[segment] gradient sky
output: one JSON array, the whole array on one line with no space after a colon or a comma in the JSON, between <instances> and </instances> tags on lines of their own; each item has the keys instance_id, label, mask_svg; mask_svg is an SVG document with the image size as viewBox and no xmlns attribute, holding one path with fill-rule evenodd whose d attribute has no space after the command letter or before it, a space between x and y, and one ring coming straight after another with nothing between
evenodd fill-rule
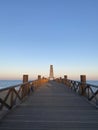
<instances>
[{"instance_id":1,"label":"gradient sky","mask_svg":"<svg viewBox=\"0 0 98 130\"><path fill-rule=\"evenodd\" d=\"M98 0L0 0L0 79L21 79L23 74L28 74L31 79L35 78L39 73L43 76L49 76L49 68L51 63L54 67L54 76L57 77L64 76L62 75L67 74L70 79L79 79L81 74L86 74L88 79L98 79Z\"/></svg>"}]
</instances>

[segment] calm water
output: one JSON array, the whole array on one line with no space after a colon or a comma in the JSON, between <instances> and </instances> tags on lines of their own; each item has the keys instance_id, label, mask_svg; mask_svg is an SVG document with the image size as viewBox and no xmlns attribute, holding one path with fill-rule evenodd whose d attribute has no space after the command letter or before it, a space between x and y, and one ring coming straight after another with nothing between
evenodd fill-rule
<instances>
[{"instance_id":1,"label":"calm water","mask_svg":"<svg viewBox=\"0 0 98 130\"><path fill-rule=\"evenodd\" d=\"M87 83L98 86L98 80L88 80Z\"/></svg>"},{"instance_id":2,"label":"calm water","mask_svg":"<svg viewBox=\"0 0 98 130\"><path fill-rule=\"evenodd\" d=\"M0 80L0 89L3 88L10 87L8 86L16 85L22 83L22 80ZM90 80L88 81L86 82L90 84L97 85L98 87L98 80Z\"/></svg>"},{"instance_id":3,"label":"calm water","mask_svg":"<svg viewBox=\"0 0 98 130\"><path fill-rule=\"evenodd\" d=\"M4 88L15 85L22 83L22 80L0 80L0 89L3 88Z\"/></svg>"}]
</instances>

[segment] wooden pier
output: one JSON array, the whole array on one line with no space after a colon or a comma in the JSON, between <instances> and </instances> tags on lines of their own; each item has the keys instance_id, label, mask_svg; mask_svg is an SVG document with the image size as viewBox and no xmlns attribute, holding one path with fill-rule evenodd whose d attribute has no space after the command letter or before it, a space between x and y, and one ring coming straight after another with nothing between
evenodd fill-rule
<instances>
[{"instance_id":1,"label":"wooden pier","mask_svg":"<svg viewBox=\"0 0 98 130\"><path fill-rule=\"evenodd\" d=\"M49 81L45 83L40 85L33 93L30 93L28 97L24 99L24 100L21 104L10 110L10 111L0 122L0 130L98 130L98 109L87 100L84 96L80 95L73 91L74 90L64 84L60 83L61 81L59 80L58 82L54 81Z\"/></svg>"}]
</instances>

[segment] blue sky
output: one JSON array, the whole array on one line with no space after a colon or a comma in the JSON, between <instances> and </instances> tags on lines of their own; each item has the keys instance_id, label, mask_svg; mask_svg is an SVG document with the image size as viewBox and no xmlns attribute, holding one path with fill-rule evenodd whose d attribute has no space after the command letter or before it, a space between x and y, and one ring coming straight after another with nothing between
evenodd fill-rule
<instances>
[{"instance_id":1,"label":"blue sky","mask_svg":"<svg viewBox=\"0 0 98 130\"><path fill-rule=\"evenodd\" d=\"M62 75L67 74L70 79L79 79L81 74L86 74L88 79L98 79L98 57L97 59L98 53L98 0L0 0L0 79L21 79L23 74L28 74L31 79L36 78L39 73L43 76L49 76L49 68L51 63L54 67L54 76L57 77L64 76Z\"/></svg>"}]
</instances>

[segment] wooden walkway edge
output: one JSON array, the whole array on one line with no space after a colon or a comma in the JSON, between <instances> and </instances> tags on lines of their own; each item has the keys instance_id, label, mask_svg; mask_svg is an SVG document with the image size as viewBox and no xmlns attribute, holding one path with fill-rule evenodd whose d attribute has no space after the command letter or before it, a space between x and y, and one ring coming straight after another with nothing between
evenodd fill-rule
<instances>
[{"instance_id":1,"label":"wooden walkway edge","mask_svg":"<svg viewBox=\"0 0 98 130\"><path fill-rule=\"evenodd\" d=\"M8 113L6 117L2 119L2 120L0 123L0 130L98 130L98 110L82 97L71 91L71 89L62 84L59 84L53 81L49 81L49 82L43 85L36 90L30 97L17 107L13 109L12 110L12 111Z\"/></svg>"}]
</instances>

